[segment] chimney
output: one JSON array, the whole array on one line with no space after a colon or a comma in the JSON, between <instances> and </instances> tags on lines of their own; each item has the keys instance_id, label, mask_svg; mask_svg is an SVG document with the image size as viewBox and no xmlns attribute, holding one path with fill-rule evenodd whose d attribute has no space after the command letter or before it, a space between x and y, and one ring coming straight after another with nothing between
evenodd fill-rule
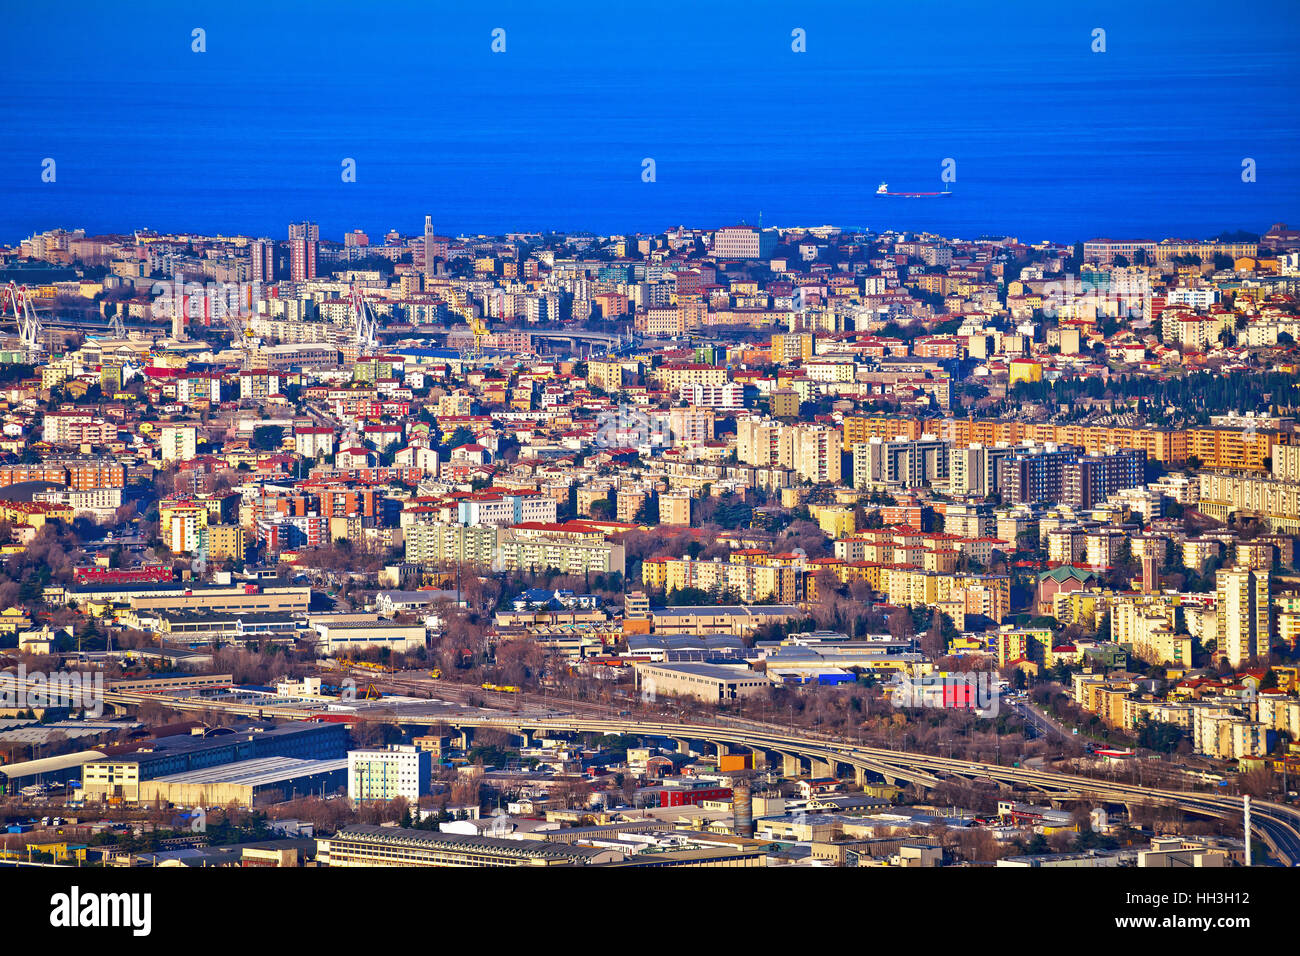
<instances>
[{"instance_id":1,"label":"chimney","mask_svg":"<svg viewBox=\"0 0 1300 956\"><path fill-rule=\"evenodd\" d=\"M745 837L752 837L754 833L754 827L752 809L752 794L750 781L746 779L740 779L733 782L733 831L736 836Z\"/></svg>"}]
</instances>

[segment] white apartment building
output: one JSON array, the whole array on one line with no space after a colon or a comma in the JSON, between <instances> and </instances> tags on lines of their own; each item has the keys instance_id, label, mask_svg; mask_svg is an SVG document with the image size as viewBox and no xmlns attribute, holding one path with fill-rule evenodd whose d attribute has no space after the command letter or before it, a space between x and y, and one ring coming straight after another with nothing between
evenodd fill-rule
<instances>
[{"instance_id":1,"label":"white apartment building","mask_svg":"<svg viewBox=\"0 0 1300 956\"><path fill-rule=\"evenodd\" d=\"M692 406L727 409L738 409L743 407L743 399L744 387L740 383L730 382L723 384L693 384L683 387L682 395Z\"/></svg>"},{"instance_id":2,"label":"white apartment building","mask_svg":"<svg viewBox=\"0 0 1300 956\"><path fill-rule=\"evenodd\" d=\"M160 448L163 461L185 461L194 458L197 453L197 430L195 426L165 425L161 427L160 442Z\"/></svg>"},{"instance_id":3,"label":"white apartment building","mask_svg":"<svg viewBox=\"0 0 1300 956\"><path fill-rule=\"evenodd\" d=\"M1215 758L1229 760L1249 756L1259 756L1266 752L1266 729L1264 725L1240 715L1224 712L1218 707L1212 706L1195 710L1192 724L1194 749L1199 753Z\"/></svg>"},{"instance_id":4,"label":"white apartment building","mask_svg":"<svg viewBox=\"0 0 1300 956\"><path fill-rule=\"evenodd\" d=\"M354 750L348 752L348 796L351 801L386 801L402 797L415 804L420 796L430 791L431 753L411 745L391 745L383 749Z\"/></svg>"},{"instance_id":5,"label":"white apartment building","mask_svg":"<svg viewBox=\"0 0 1300 956\"><path fill-rule=\"evenodd\" d=\"M178 554L190 553L198 549L200 541L200 531L206 527L206 513L200 509L178 509L173 512L166 535L167 545L172 552Z\"/></svg>"},{"instance_id":6,"label":"white apartment building","mask_svg":"<svg viewBox=\"0 0 1300 956\"><path fill-rule=\"evenodd\" d=\"M1165 298L1168 306L1183 306L1198 309L1207 309L1220 300L1220 290L1215 287L1208 286L1204 287L1180 287L1170 290Z\"/></svg>"},{"instance_id":7,"label":"white apartment building","mask_svg":"<svg viewBox=\"0 0 1300 956\"><path fill-rule=\"evenodd\" d=\"M1293 740L1300 739L1300 700L1277 693L1267 691L1260 694L1257 700L1258 719L1266 728L1289 733Z\"/></svg>"},{"instance_id":8,"label":"white apartment building","mask_svg":"<svg viewBox=\"0 0 1300 956\"><path fill-rule=\"evenodd\" d=\"M466 525L501 527L524 522L540 522L555 523L557 516L557 502L553 497L538 495L484 494L460 501L458 505L459 522Z\"/></svg>"},{"instance_id":9,"label":"white apartment building","mask_svg":"<svg viewBox=\"0 0 1300 956\"><path fill-rule=\"evenodd\" d=\"M110 519L122 503L122 488L102 488L85 490L60 489L34 493L32 500L36 501L62 505L71 508L74 514L89 514L99 519Z\"/></svg>"}]
</instances>

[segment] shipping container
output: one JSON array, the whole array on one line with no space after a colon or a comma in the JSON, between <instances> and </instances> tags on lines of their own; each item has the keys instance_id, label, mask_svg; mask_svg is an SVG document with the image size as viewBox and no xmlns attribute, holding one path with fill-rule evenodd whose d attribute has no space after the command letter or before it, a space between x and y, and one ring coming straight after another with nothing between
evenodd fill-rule
<instances>
[{"instance_id":1,"label":"shipping container","mask_svg":"<svg viewBox=\"0 0 1300 956\"><path fill-rule=\"evenodd\" d=\"M752 754L729 754L720 756L718 760L718 770L721 772L732 772L749 769L753 769L753 765Z\"/></svg>"}]
</instances>

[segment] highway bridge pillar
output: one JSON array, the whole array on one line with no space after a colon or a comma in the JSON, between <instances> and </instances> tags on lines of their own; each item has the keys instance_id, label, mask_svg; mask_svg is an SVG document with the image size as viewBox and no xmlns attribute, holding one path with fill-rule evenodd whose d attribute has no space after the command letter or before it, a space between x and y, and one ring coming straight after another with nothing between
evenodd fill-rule
<instances>
[{"instance_id":1,"label":"highway bridge pillar","mask_svg":"<svg viewBox=\"0 0 1300 956\"><path fill-rule=\"evenodd\" d=\"M726 756L731 753L731 748L727 743L720 741L710 741L716 748L718 757Z\"/></svg>"},{"instance_id":2,"label":"highway bridge pillar","mask_svg":"<svg viewBox=\"0 0 1300 956\"><path fill-rule=\"evenodd\" d=\"M680 754L689 755L691 751L689 740L674 738L677 748L677 752Z\"/></svg>"},{"instance_id":3,"label":"highway bridge pillar","mask_svg":"<svg viewBox=\"0 0 1300 956\"><path fill-rule=\"evenodd\" d=\"M785 777L798 777L802 772L801 759L796 755L782 753L782 772Z\"/></svg>"},{"instance_id":4,"label":"highway bridge pillar","mask_svg":"<svg viewBox=\"0 0 1300 956\"><path fill-rule=\"evenodd\" d=\"M864 768L860 766L854 766L854 774L855 784L860 787L865 787L868 782L868 771Z\"/></svg>"},{"instance_id":5,"label":"highway bridge pillar","mask_svg":"<svg viewBox=\"0 0 1300 956\"><path fill-rule=\"evenodd\" d=\"M811 761L811 775L816 778L819 777L835 777L834 766L828 761L813 758Z\"/></svg>"},{"instance_id":6,"label":"highway bridge pillar","mask_svg":"<svg viewBox=\"0 0 1300 956\"><path fill-rule=\"evenodd\" d=\"M458 749L465 750L469 749L472 738L472 728L466 727L464 728L457 728L454 735L455 745Z\"/></svg>"}]
</instances>

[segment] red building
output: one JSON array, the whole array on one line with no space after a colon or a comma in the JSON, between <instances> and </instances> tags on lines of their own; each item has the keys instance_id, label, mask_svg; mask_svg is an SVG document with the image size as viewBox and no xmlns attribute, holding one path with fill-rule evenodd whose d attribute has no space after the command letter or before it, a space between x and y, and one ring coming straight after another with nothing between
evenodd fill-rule
<instances>
[{"instance_id":1,"label":"red building","mask_svg":"<svg viewBox=\"0 0 1300 956\"><path fill-rule=\"evenodd\" d=\"M663 807L697 806L706 801L730 799L733 791L729 788L688 784L688 785L645 788L638 790L638 804L643 799L645 805Z\"/></svg>"},{"instance_id":2,"label":"red building","mask_svg":"<svg viewBox=\"0 0 1300 956\"><path fill-rule=\"evenodd\" d=\"M120 568L116 569L94 566L74 567L74 583L80 585L151 583L171 583L174 579L174 570L170 564L147 564L139 567L126 569Z\"/></svg>"}]
</instances>

